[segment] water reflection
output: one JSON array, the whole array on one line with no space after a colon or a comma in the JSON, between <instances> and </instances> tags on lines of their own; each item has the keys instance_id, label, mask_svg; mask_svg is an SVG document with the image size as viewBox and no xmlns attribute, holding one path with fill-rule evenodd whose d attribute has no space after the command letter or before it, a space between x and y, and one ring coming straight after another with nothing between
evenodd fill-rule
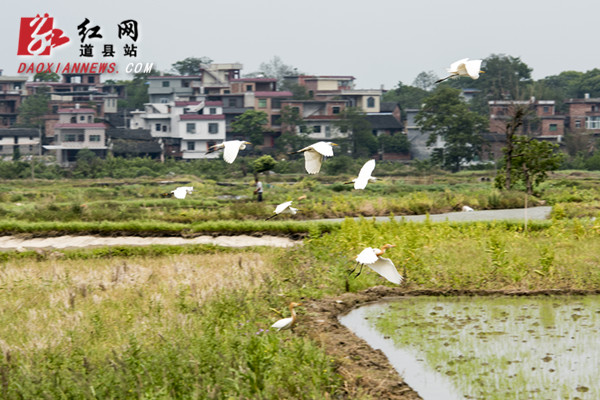
<instances>
[{"instance_id":1,"label":"water reflection","mask_svg":"<svg viewBox=\"0 0 600 400\"><path fill-rule=\"evenodd\" d=\"M546 297L466 297L462 298L418 297L362 307L341 318L341 322L367 341L372 347L382 349L410 386L425 399L570 399L600 399L600 384L597 379L600 356L600 346L597 341L600 318L600 296L572 297Z\"/></svg>"}]
</instances>

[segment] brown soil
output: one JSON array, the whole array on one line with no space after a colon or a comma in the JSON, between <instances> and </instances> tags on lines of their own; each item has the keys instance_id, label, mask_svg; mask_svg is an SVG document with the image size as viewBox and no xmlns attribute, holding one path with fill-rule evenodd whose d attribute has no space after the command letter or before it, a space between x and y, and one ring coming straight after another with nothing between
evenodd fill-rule
<instances>
[{"instance_id":1,"label":"brown soil","mask_svg":"<svg viewBox=\"0 0 600 400\"><path fill-rule=\"evenodd\" d=\"M408 287L396 288L377 286L358 293L346 293L340 296L316 300L303 300L304 311L299 318L295 333L309 337L322 345L325 350L337 363L337 371L344 380L344 389L343 398L364 398L402 400L422 399L419 395L408 386L392 366L381 350L374 350L363 340L359 338L339 322L338 317L350 311L355 307L387 298L426 295L449 296L504 295L523 296L527 295L598 294L600 290L594 291L576 291L552 290L523 292L509 291L468 291L416 290Z\"/></svg>"}]
</instances>

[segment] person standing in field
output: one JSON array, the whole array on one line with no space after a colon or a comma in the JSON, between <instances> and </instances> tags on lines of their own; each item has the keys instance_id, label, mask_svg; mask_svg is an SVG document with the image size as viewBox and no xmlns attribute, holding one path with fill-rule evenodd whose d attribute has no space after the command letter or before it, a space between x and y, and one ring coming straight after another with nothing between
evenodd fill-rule
<instances>
[{"instance_id":1,"label":"person standing in field","mask_svg":"<svg viewBox=\"0 0 600 400\"><path fill-rule=\"evenodd\" d=\"M257 200L258 202L262 202L262 200L263 188L262 183L256 176L255 181L255 185L256 187L253 193L257 195Z\"/></svg>"}]
</instances>

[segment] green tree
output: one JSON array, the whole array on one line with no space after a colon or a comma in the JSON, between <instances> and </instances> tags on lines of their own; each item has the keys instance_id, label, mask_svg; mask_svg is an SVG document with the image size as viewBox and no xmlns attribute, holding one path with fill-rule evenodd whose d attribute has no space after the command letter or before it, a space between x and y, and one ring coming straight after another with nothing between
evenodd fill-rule
<instances>
[{"instance_id":1,"label":"green tree","mask_svg":"<svg viewBox=\"0 0 600 400\"><path fill-rule=\"evenodd\" d=\"M61 78L60 79L60 75L54 72L39 72L41 73L36 73L33 78L34 82L59 82Z\"/></svg>"},{"instance_id":2,"label":"green tree","mask_svg":"<svg viewBox=\"0 0 600 400\"><path fill-rule=\"evenodd\" d=\"M307 139L307 134L309 129L300 114L297 108L293 108L289 106L284 106L281 110L281 134L275 141L276 148L280 151L289 152L304 146L302 146Z\"/></svg>"},{"instance_id":3,"label":"green tree","mask_svg":"<svg viewBox=\"0 0 600 400\"><path fill-rule=\"evenodd\" d=\"M560 145L524 136L518 136L515 141L514 157L512 165L514 177L523 183L529 195L533 194L533 188L541 183L546 179L548 172L559 168L565 155L558 150Z\"/></svg>"},{"instance_id":4,"label":"green tree","mask_svg":"<svg viewBox=\"0 0 600 400\"><path fill-rule=\"evenodd\" d=\"M439 136L445 141L444 148L437 151L438 156L436 161L444 168L454 172L458 171L463 163L473 161L478 156L483 140L481 134L487 127L488 119L469 110L467 105L460 97L460 90L441 85L432 95L426 98L423 107L416 116L415 121L422 132L429 132L428 145L434 144Z\"/></svg>"},{"instance_id":5,"label":"green tree","mask_svg":"<svg viewBox=\"0 0 600 400\"><path fill-rule=\"evenodd\" d=\"M366 118L365 113L355 107L346 107L340 114L340 119L335 122L335 125L339 128L342 133L348 133L351 145L351 152L354 157L368 157L377 152L378 147L376 137L373 135L371 125Z\"/></svg>"},{"instance_id":6,"label":"green tree","mask_svg":"<svg viewBox=\"0 0 600 400\"><path fill-rule=\"evenodd\" d=\"M502 54L492 54L483 60L482 69L484 71L477 80L467 79L451 79L439 85L441 86L446 85L461 89L468 88L474 88L480 91L471 101L472 110L476 111L482 115L489 115L488 101L493 100L513 100L528 99L532 94L532 82L531 75L532 69L519 58Z\"/></svg>"},{"instance_id":7,"label":"green tree","mask_svg":"<svg viewBox=\"0 0 600 400\"><path fill-rule=\"evenodd\" d=\"M211 64L212 60L207 57L188 57L183 60L178 61L172 64L171 66L174 71L180 75L199 75L201 72L201 64Z\"/></svg>"},{"instance_id":8,"label":"green tree","mask_svg":"<svg viewBox=\"0 0 600 400\"><path fill-rule=\"evenodd\" d=\"M231 124L232 131L236 133L241 134L248 138L251 143L255 146L262 145L264 142L263 133L267 131L266 126L268 122L268 116L264 111L248 110L234 119Z\"/></svg>"},{"instance_id":9,"label":"green tree","mask_svg":"<svg viewBox=\"0 0 600 400\"><path fill-rule=\"evenodd\" d=\"M432 71L424 71L419 73L413 82L413 86L420 89L427 91L432 90L435 86L435 82L440 78Z\"/></svg>"},{"instance_id":10,"label":"green tree","mask_svg":"<svg viewBox=\"0 0 600 400\"><path fill-rule=\"evenodd\" d=\"M389 136L385 135L378 138L383 152L388 153L409 153L411 145L406 134L400 133L396 133L395 135Z\"/></svg>"},{"instance_id":11,"label":"green tree","mask_svg":"<svg viewBox=\"0 0 600 400\"><path fill-rule=\"evenodd\" d=\"M406 119L406 109L416 109L420 108L423 101L430 93L424 89L412 86L405 85L398 81L397 87L383 94L383 101L388 102L392 102L398 104L402 113L402 119Z\"/></svg>"},{"instance_id":12,"label":"green tree","mask_svg":"<svg viewBox=\"0 0 600 400\"><path fill-rule=\"evenodd\" d=\"M276 161L269 155L263 155L257 159L252 162L253 171L255 175L259 173L268 171L273 169L277 165L277 161Z\"/></svg>"},{"instance_id":13,"label":"green tree","mask_svg":"<svg viewBox=\"0 0 600 400\"><path fill-rule=\"evenodd\" d=\"M102 160L91 150L87 148L78 151L76 155L76 163L74 171L74 177L79 178L96 178L100 170L100 165L102 164Z\"/></svg>"},{"instance_id":14,"label":"green tree","mask_svg":"<svg viewBox=\"0 0 600 400\"><path fill-rule=\"evenodd\" d=\"M35 94L28 96L22 104L19 109L18 122L19 120L18 126L25 127L41 127L44 123L44 115L49 114L50 89L47 87L40 87Z\"/></svg>"},{"instance_id":15,"label":"green tree","mask_svg":"<svg viewBox=\"0 0 600 400\"><path fill-rule=\"evenodd\" d=\"M302 74L298 69L290 65L285 64L281 58L277 55L267 62L261 63L258 71L245 75L248 77L260 77L273 78L277 79L278 87L282 90L289 90L289 87L284 86L284 77L290 75L295 75Z\"/></svg>"}]
</instances>

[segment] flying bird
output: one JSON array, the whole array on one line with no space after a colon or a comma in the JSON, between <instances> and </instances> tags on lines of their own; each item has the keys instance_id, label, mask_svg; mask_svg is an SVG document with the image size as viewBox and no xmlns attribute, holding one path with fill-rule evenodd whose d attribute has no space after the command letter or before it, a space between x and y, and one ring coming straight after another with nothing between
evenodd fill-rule
<instances>
[{"instance_id":1,"label":"flying bird","mask_svg":"<svg viewBox=\"0 0 600 400\"><path fill-rule=\"evenodd\" d=\"M275 217L284 212L288 212L294 215L297 213L298 209L293 207L291 207L291 205L293 201L289 201L282 203L277 206L274 211L274 214L265 220L269 220ZM305 195L299 197L298 200L301 200L307 197Z\"/></svg>"},{"instance_id":2,"label":"flying bird","mask_svg":"<svg viewBox=\"0 0 600 400\"><path fill-rule=\"evenodd\" d=\"M390 259L381 257L389 247L390 249L396 245L386 244L380 248L381 249L368 247L365 249L355 258L357 263L361 265L361 269L355 276L359 276L362 271L363 266L367 266L380 275L392 283L399 284L402 282L403 278L399 273L393 263ZM356 268L350 272L351 274Z\"/></svg>"},{"instance_id":3,"label":"flying bird","mask_svg":"<svg viewBox=\"0 0 600 400\"><path fill-rule=\"evenodd\" d=\"M330 142L326 142L320 141L290 154L304 153L305 161L305 167L306 171L310 174L317 174L320 170L324 157L332 157L334 155L332 146L337 146L337 144Z\"/></svg>"},{"instance_id":4,"label":"flying bird","mask_svg":"<svg viewBox=\"0 0 600 400\"><path fill-rule=\"evenodd\" d=\"M369 181L374 182L378 179L372 176L371 175L375 167L375 160L371 159L364 164L359 172L358 177L349 182L346 182L346 184L354 183L354 189L364 189Z\"/></svg>"},{"instance_id":5,"label":"flying bird","mask_svg":"<svg viewBox=\"0 0 600 400\"><path fill-rule=\"evenodd\" d=\"M240 150L244 150L247 145L251 144L250 142L237 140L233 140L229 141L225 141L219 144L214 145L209 147L209 150L205 153L208 154L214 152L221 149L224 149L223 155L223 159L228 163L233 163L237 156Z\"/></svg>"},{"instance_id":6,"label":"flying bird","mask_svg":"<svg viewBox=\"0 0 600 400\"><path fill-rule=\"evenodd\" d=\"M270 326L278 331L287 329L291 329L295 325L297 317L294 308L303 305L300 303L291 302L289 308L292 316L288 318L280 319Z\"/></svg>"},{"instance_id":7,"label":"flying bird","mask_svg":"<svg viewBox=\"0 0 600 400\"><path fill-rule=\"evenodd\" d=\"M482 62L483 61L479 59L475 60L470 60L466 58L457 61L451 64L447 71L450 75L435 82L435 83L439 83L450 78L461 76L468 76L474 79L478 79L480 74L485 72L480 70Z\"/></svg>"},{"instance_id":8,"label":"flying bird","mask_svg":"<svg viewBox=\"0 0 600 400\"><path fill-rule=\"evenodd\" d=\"M171 191L172 195L178 199L185 199L185 198L187 194L191 194L193 191L193 187L177 187L175 190Z\"/></svg>"}]
</instances>

